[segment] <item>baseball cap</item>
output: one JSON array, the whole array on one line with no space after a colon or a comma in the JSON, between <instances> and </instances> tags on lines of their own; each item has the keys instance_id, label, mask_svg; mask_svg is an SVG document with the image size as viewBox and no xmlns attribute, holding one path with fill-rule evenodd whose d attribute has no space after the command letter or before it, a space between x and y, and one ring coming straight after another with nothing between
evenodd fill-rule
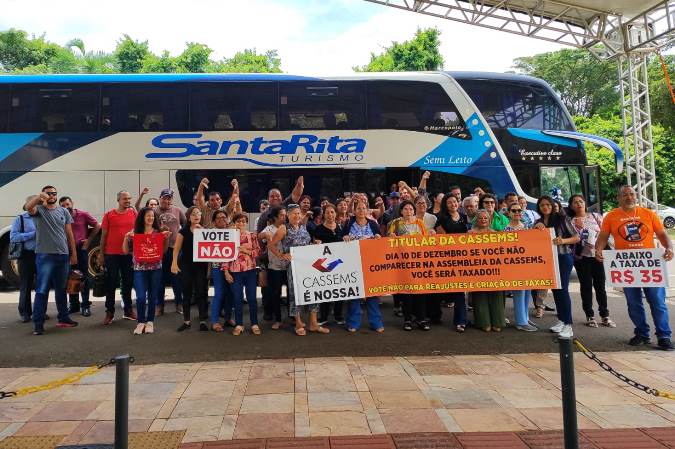
<instances>
[{"instance_id":1,"label":"baseball cap","mask_svg":"<svg viewBox=\"0 0 675 449\"><path fill-rule=\"evenodd\" d=\"M395 191L389 194L389 198L400 198L400 193Z\"/></svg>"},{"instance_id":2,"label":"baseball cap","mask_svg":"<svg viewBox=\"0 0 675 449\"><path fill-rule=\"evenodd\" d=\"M162 190L160 194L160 198L163 197L167 196L172 197L174 196L174 191L170 188L166 188Z\"/></svg>"}]
</instances>

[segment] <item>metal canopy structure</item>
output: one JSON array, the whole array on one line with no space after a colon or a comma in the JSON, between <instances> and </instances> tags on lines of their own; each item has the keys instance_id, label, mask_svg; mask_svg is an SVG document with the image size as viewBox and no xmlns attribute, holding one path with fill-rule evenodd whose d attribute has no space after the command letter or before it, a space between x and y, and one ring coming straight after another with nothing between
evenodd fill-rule
<instances>
[{"instance_id":1,"label":"metal canopy structure","mask_svg":"<svg viewBox=\"0 0 675 449\"><path fill-rule=\"evenodd\" d=\"M658 203L648 85L647 64L649 56L658 50L675 45L675 0L448 0L365 0L373 3L444 19L576 47L587 49L600 59L618 59L626 165L627 183L635 187L642 205L656 209Z\"/></svg>"}]
</instances>

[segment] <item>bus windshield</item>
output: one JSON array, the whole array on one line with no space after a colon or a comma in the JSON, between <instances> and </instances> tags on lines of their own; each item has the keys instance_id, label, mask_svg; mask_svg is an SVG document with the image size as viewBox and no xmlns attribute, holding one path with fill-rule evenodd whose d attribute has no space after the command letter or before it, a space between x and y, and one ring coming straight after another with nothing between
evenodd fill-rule
<instances>
[{"instance_id":1,"label":"bus windshield","mask_svg":"<svg viewBox=\"0 0 675 449\"><path fill-rule=\"evenodd\" d=\"M574 131L573 126L556 98L544 87L528 83L500 80L491 80L487 79L475 80L459 79L457 80L471 98L483 115L490 127L498 129L515 128L558 130Z\"/></svg>"}]
</instances>

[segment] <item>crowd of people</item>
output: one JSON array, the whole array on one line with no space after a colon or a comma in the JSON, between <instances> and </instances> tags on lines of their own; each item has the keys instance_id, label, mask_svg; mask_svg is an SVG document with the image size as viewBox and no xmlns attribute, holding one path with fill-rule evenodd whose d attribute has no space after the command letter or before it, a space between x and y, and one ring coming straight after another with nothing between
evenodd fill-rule
<instances>
[{"instance_id":1,"label":"crowd of people","mask_svg":"<svg viewBox=\"0 0 675 449\"><path fill-rule=\"evenodd\" d=\"M368 326L377 333L385 331L378 297L303 306L295 305L289 248L314 244L398 236L515 231L536 228L551 228L557 253L561 284L552 291L558 321L550 330L563 338L572 338L572 302L568 288L573 267L577 273L587 326L616 328L608 309L602 254L611 236L615 249L654 247L655 236L665 249L665 260L673 259L672 245L656 213L638 205L634 189L624 185L617 194L619 207L604 216L588 211L583 195L573 194L564 208L558 199L545 195L538 198L534 210L528 208L527 198L510 192L500 199L478 187L465 196L459 186L450 186L447 193L426 191L430 172L424 172L419 186L411 187L404 180L392 186L389 195L370 198L362 192L339 198L312 198L305 194L302 176L286 198L275 187L259 203L259 217L249 226L249 215L243 211L237 180L231 180L232 194L225 204L220 192L209 190L209 179L202 179L187 212L173 204L174 192L170 187L142 203L150 189L143 189L132 207L132 196L127 190L117 193L117 207L105 213L101 223L66 196L59 197L55 186L45 186L39 194L27 198L23 211L12 224L11 241L23 245L19 262L21 281L18 309L23 322L34 322L34 335L43 335L49 289L53 287L58 314L56 327L67 328L78 326L70 315L91 316L90 285L87 256L100 232L100 249L96 263L105 272L105 326L114 322L118 287L121 296L124 319L137 321L133 334L153 334L155 317L165 313L165 287L172 286L176 311L184 317L177 331L182 332L192 329L191 305L197 305L200 331L222 332L229 326L236 337L245 331L244 304L248 304L249 326L252 335L261 335L256 290L262 288L263 320L271 323L270 330L282 328L283 285L287 287L288 314L299 337L311 332L329 334L329 317L352 333L362 326L362 308L366 309ZM520 331L533 332L539 329L533 320L544 316L546 290L394 295L394 315L401 317L403 330L427 330L440 323L443 307L453 308L453 329L463 334L469 325L486 332L501 332L510 322L505 313L506 300L513 300L513 325ZM635 326L631 345L649 344L651 333L643 305L643 293L650 305L659 348L673 350L664 288L629 288L624 289L629 315ZM237 228L241 232L238 259L227 263L210 263L193 261L193 233L200 228ZM164 255L149 262L138 255L133 236L141 234L160 240ZM66 285L71 267L77 267L86 275L82 291L67 298ZM212 282L214 295L209 304L208 288ZM132 287L136 293L136 308L132 301ZM594 296L599 319L595 318Z\"/></svg>"}]
</instances>

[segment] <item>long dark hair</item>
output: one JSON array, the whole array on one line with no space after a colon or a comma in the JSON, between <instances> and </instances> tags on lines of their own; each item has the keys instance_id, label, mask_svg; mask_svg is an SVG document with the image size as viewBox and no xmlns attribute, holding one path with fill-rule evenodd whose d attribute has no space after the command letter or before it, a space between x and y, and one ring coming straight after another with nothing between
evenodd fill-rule
<instances>
[{"instance_id":1,"label":"long dark hair","mask_svg":"<svg viewBox=\"0 0 675 449\"><path fill-rule=\"evenodd\" d=\"M579 194L574 194L572 195L571 195L568 201L567 215L571 218L574 218L576 215L575 211L573 210L572 205L573 201L577 198L581 198L586 204L586 200L583 195Z\"/></svg>"},{"instance_id":2,"label":"long dark hair","mask_svg":"<svg viewBox=\"0 0 675 449\"><path fill-rule=\"evenodd\" d=\"M441 208L439 216L448 217L451 215L447 206L447 201L451 198L449 197L455 198L455 199L458 203L459 207L461 207L462 203L458 200L454 196L449 193L446 193L441 202Z\"/></svg>"},{"instance_id":3,"label":"long dark hair","mask_svg":"<svg viewBox=\"0 0 675 449\"><path fill-rule=\"evenodd\" d=\"M557 213L553 211L553 206L555 201L550 195L544 195L539 197L536 204L536 211L541 217L542 222L548 227L556 227L561 220L564 215L562 209ZM544 221L544 215L541 211L540 205L542 201L548 201L552 206L550 217L547 225Z\"/></svg>"},{"instance_id":4,"label":"long dark hair","mask_svg":"<svg viewBox=\"0 0 675 449\"><path fill-rule=\"evenodd\" d=\"M144 218L147 212L153 213L154 220L153 221L152 228L157 231L160 230L158 217L154 210L148 207L143 207L140 211L137 216L134 225L134 233L139 234L143 234L145 231L145 223Z\"/></svg>"}]
</instances>

